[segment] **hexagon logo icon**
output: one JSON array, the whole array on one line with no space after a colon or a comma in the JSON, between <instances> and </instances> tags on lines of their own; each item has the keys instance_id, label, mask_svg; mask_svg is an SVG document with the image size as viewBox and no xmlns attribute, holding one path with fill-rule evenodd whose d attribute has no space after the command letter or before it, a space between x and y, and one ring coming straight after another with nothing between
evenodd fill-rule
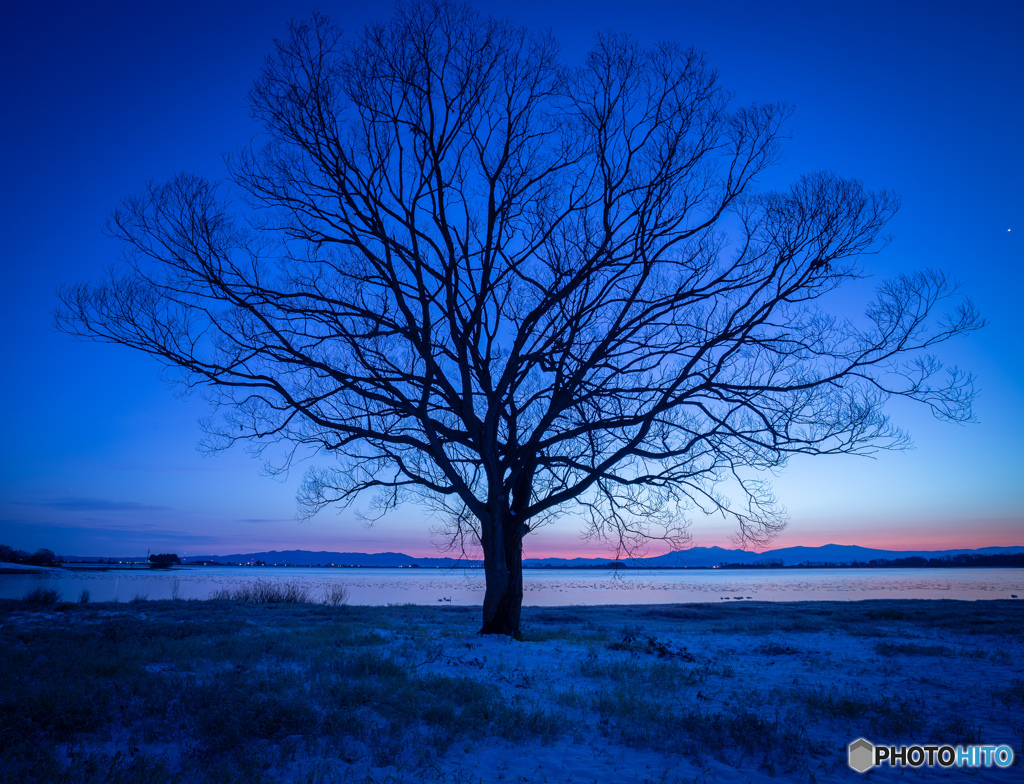
<instances>
[{"instance_id":1,"label":"hexagon logo icon","mask_svg":"<svg viewBox=\"0 0 1024 784\"><path fill-rule=\"evenodd\" d=\"M848 751L848 765L854 770L860 773L864 773L873 767L874 754L873 751L873 744L863 738L860 738L849 744Z\"/></svg>"}]
</instances>

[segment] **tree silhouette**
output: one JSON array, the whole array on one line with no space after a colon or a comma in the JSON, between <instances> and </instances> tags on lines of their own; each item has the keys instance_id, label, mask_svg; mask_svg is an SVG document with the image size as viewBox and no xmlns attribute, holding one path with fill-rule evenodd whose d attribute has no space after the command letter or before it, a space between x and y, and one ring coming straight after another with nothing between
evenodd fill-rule
<instances>
[{"instance_id":1,"label":"tree silhouette","mask_svg":"<svg viewBox=\"0 0 1024 784\"><path fill-rule=\"evenodd\" d=\"M56 557L52 550L45 548L39 548L36 552L31 555L27 562L30 564L40 566L54 566L56 562Z\"/></svg>"},{"instance_id":2,"label":"tree silhouette","mask_svg":"<svg viewBox=\"0 0 1024 784\"><path fill-rule=\"evenodd\" d=\"M160 554L153 554L149 555L148 559L152 568L167 568L175 564L180 565L181 561L179 555L172 553L162 553Z\"/></svg>"},{"instance_id":3,"label":"tree silhouette","mask_svg":"<svg viewBox=\"0 0 1024 784\"><path fill-rule=\"evenodd\" d=\"M730 514L742 541L767 542L785 522L761 474L797 454L863 453L906 443L882 410L893 396L921 401L942 419L970 419L971 379L928 355L930 347L982 324L969 302L935 314L956 288L938 273L913 273L882 285L861 322L840 319L829 295L861 274L854 260L879 248L898 199L828 172L803 177L787 192L758 193L754 179L776 161L785 105L734 107L700 53L665 43L647 50L625 36L604 33L579 68L561 65L554 39L476 14L470 7L437 1L399 4L392 19L346 40L325 16L291 25L250 92L251 108L266 137L229 161L230 187L185 174L125 201L109 225L132 252L105 282L63 288L58 325L74 335L131 346L182 372L184 383L208 388L225 415L208 426L212 446L284 444L286 469L294 459L318 453L338 460L308 469L298 500L305 515L371 491L374 515L414 498L438 511L449 547L480 546L487 572L482 632L519 633L523 537L568 509L581 513L591 535L609 538L627 553L651 538L682 546L690 510Z\"/></svg>"}]
</instances>

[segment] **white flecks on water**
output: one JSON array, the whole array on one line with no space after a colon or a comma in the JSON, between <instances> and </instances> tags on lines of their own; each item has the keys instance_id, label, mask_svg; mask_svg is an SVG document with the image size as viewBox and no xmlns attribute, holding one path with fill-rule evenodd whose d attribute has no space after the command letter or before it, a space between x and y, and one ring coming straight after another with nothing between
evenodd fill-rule
<instances>
[{"instance_id":1,"label":"white flecks on water","mask_svg":"<svg viewBox=\"0 0 1024 784\"><path fill-rule=\"evenodd\" d=\"M1005 598L1024 592L1024 569L873 569L809 568L740 570L712 569L641 570L569 569L529 569L524 571L524 605L531 606L658 604L684 602L791 601L849 601L865 599L946 599L975 600ZM187 566L166 570L135 569L100 572L69 569L0 574L0 598L20 598L35 588L56 588L65 601L74 601L86 590L93 601L199 599L259 581L296 584L308 590L314 602L333 586L344 585L349 605L426 604L481 605L485 592L483 569L263 567Z\"/></svg>"}]
</instances>

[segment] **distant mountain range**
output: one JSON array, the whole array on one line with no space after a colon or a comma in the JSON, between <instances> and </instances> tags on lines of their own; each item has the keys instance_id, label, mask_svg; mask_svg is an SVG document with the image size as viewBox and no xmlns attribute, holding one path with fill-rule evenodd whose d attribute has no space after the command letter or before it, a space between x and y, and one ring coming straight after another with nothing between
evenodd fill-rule
<instances>
[{"instance_id":1,"label":"distant mountain range","mask_svg":"<svg viewBox=\"0 0 1024 784\"><path fill-rule=\"evenodd\" d=\"M623 561L629 566L652 567L709 567L724 564L752 564L772 562L788 566L804 564L867 562L878 559L889 560L912 557L939 558L964 554L992 555L1024 553L1024 546L932 551L923 550L897 551L867 548L848 545L829 544L817 547L788 547L756 553L742 550L716 547L696 547L651 557ZM238 564L261 561L269 565L339 565L369 567L424 567L483 566L481 560L461 560L448 557L418 558L403 554L390 552L370 554L290 550L238 554L189 556L188 562L209 561ZM528 558L523 561L525 567L571 567L596 566L612 563L615 558Z\"/></svg>"}]
</instances>

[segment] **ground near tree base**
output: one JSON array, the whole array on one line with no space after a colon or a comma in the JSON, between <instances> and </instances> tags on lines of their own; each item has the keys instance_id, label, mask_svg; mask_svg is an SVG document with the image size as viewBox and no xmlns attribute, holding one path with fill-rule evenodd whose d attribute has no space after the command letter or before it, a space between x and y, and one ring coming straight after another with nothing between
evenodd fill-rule
<instances>
[{"instance_id":1,"label":"ground near tree base","mask_svg":"<svg viewBox=\"0 0 1024 784\"><path fill-rule=\"evenodd\" d=\"M524 640L478 636L478 607L336 607L298 603L254 604L235 601L138 601L128 604L36 604L0 601L0 782L672 782L965 780L966 770L881 768L861 776L846 766L846 744L860 736L881 744L1010 744L1018 758L1011 769L980 768L970 781L1019 781L1024 750L1024 602L882 601L823 603L526 608Z\"/></svg>"}]
</instances>

